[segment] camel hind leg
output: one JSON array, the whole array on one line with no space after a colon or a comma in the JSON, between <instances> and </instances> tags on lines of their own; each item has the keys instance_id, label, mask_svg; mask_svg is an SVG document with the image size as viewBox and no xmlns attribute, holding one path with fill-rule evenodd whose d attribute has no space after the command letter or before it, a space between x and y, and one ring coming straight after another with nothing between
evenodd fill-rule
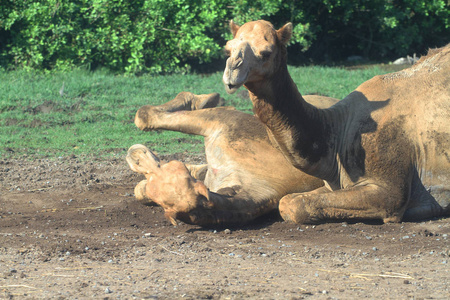
<instances>
[{"instance_id":1,"label":"camel hind leg","mask_svg":"<svg viewBox=\"0 0 450 300\"><path fill-rule=\"evenodd\" d=\"M161 105L156 106L159 110L169 112L173 112L183 110L196 110L215 107L223 105L223 100L218 93L215 93L198 95L188 92L180 92L175 98Z\"/></svg>"},{"instance_id":2,"label":"camel hind leg","mask_svg":"<svg viewBox=\"0 0 450 300\"><path fill-rule=\"evenodd\" d=\"M152 152L145 146L140 144L137 144L130 147L127 154L126 159L131 169L135 172L142 174L148 174L153 172L157 172L160 166L160 159Z\"/></svg>"},{"instance_id":3,"label":"camel hind leg","mask_svg":"<svg viewBox=\"0 0 450 300\"><path fill-rule=\"evenodd\" d=\"M131 146L127 153L126 160L133 171L144 175L149 174L158 170L160 166L160 160L154 153L149 150L145 146L140 144L135 145ZM156 204L146 195L146 190L147 180L143 180L137 184L134 190L135 198L143 204L148 205L152 205Z\"/></svg>"}]
</instances>

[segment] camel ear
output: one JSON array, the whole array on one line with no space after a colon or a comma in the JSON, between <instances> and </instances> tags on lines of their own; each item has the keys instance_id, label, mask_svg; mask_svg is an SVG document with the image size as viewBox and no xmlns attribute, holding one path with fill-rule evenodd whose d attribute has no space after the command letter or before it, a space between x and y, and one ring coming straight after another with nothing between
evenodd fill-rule
<instances>
[{"instance_id":1,"label":"camel ear","mask_svg":"<svg viewBox=\"0 0 450 300\"><path fill-rule=\"evenodd\" d=\"M230 20L229 24L230 30L233 35L233 37L235 37L237 32L240 28L240 26L233 22L235 21L231 20Z\"/></svg>"},{"instance_id":2,"label":"camel ear","mask_svg":"<svg viewBox=\"0 0 450 300\"><path fill-rule=\"evenodd\" d=\"M286 45L289 41L291 38L293 30L293 24L289 22L290 23L285 24L283 27L276 31L279 39L282 43L284 45Z\"/></svg>"},{"instance_id":3,"label":"camel ear","mask_svg":"<svg viewBox=\"0 0 450 300\"><path fill-rule=\"evenodd\" d=\"M203 196L209 201L209 192L207 188L202 181L197 181L194 186L195 191L199 194Z\"/></svg>"}]
</instances>

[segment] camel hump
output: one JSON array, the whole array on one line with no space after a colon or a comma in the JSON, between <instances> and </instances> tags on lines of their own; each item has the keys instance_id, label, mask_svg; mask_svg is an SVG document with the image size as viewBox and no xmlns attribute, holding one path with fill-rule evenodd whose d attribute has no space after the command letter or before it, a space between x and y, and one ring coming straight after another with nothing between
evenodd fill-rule
<instances>
[{"instance_id":1,"label":"camel hump","mask_svg":"<svg viewBox=\"0 0 450 300\"><path fill-rule=\"evenodd\" d=\"M414 78L422 80L425 78L430 79L432 76L435 86L438 81L443 82L443 84L448 85L448 79L447 73L450 69L450 43L444 47L435 49L430 49L427 55L422 57L411 67L394 73L390 73L385 75L382 75L379 77L385 81L390 81L398 79L414 79Z\"/></svg>"},{"instance_id":2,"label":"camel hump","mask_svg":"<svg viewBox=\"0 0 450 300\"><path fill-rule=\"evenodd\" d=\"M450 43L445 46L440 48L429 49L427 55L422 57L417 61L415 65L419 65L420 64L425 63L431 59L429 58L434 58L432 59L437 61L434 63L438 63L440 64L444 63L443 58L447 63L449 62L449 58L445 56L450 55Z\"/></svg>"},{"instance_id":3,"label":"camel hump","mask_svg":"<svg viewBox=\"0 0 450 300\"><path fill-rule=\"evenodd\" d=\"M306 95L304 96L303 96L306 102L315 106L315 107L323 109L328 108L335 104L340 100L335 98L325 96L317 95Z\"/></svg>"}]
</instances>

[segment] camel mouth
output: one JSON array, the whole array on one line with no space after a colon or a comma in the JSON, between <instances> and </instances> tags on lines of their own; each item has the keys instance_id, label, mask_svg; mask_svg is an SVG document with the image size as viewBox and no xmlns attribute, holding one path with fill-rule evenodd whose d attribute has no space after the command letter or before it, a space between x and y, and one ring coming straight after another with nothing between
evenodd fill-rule
<instances>
[{"instance_id":1,"label":"camel mouth","mask_svg":"<svg viewBox=\"0 0 450 300\"><path fill-rule=\"evenodd\" d=\"M242 85L242 84L237 85L229 84L225 84L225 88L227 93L230 94L232 94L236 92Z\"/></svg>"}]
</instances>

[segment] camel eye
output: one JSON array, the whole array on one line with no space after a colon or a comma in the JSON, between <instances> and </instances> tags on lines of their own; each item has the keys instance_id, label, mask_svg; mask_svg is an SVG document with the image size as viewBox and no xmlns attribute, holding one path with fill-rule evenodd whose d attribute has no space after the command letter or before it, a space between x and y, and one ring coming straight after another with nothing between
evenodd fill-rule
<instances>
[{"instance_id":1,"label":"camel eye","mask_svg":"<svg viewBox=\"0 0 450 300\"><path fill-rule=\"evenodd\" d=\"M265 61L269 59L272 53L271 51L263 51L259 54L261 54L261 59Z\"/></svg>"}]
</instances>

